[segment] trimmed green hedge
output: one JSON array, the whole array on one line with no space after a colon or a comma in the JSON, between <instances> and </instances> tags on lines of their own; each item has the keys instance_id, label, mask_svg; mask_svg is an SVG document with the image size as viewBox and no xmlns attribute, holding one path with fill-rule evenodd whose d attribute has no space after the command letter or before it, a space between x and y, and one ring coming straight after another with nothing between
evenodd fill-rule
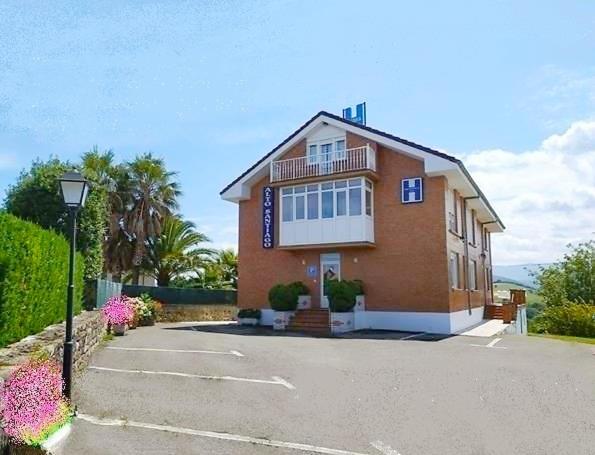
<instances>
[{"instance_id":1,"label":"trimmed green hedge","mask_svg":"<svg viewBox=\"0 0 595 455\"><path fill-rule=\"evenodd\" d=\"M65 320L69 256L69 244L63 236L8 214L0 213L0 347L4 346L32 334L39 332L47 326ZM80 313L83 288L83 257L77 252L75 276L75 313Z\"/></svg>"}]
</instances>

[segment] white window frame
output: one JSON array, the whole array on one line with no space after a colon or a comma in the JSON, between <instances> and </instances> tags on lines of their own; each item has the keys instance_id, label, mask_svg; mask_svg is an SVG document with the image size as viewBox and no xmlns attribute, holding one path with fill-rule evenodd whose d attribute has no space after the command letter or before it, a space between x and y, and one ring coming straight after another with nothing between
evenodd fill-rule
<instances>
[{"instance_id":1,"label":"white window frame","mask_svg":"<svg viewBox=\"0 0 595 455\"><path fill-rule=\"evenodd\" d=\"M312 164L323 163L321 151L321 146L327 144L331 144L331 147L329 159L324 162L333 163L331 162L342 160L346 158L347 142L346 134L345 136L339 136L323 139L322 140L308 141L306 145L307 164ZM343 150L337 151L337 143L343 141L344 146ZM316 153L313 155L310 153L311 147L315 147Z\"/></svg>"},{"instance_id":2,"label":"white window frame","mask_svg":"<svg viewBox=\"0 0 595 455\"><path fill-rule=\"evenodd\" d=\"M449 257L449 278L451 289L460 289L460 256L458 252L451 251ZM454 266L452 265L454 261Z\"/></svg>"},{"instance_id":3,"label":"white window frame","mask_svg":"<svg viewBox=\"0 0 595 455\"><path fill-rule=\"evenodd\" d=\"M280 219L282 223L306 222L316 220L329 220L337 218L364 216L372 219L374 215L374 187L373 182L363 176L350 179L339 179L308 184L301 184L282 187L280 190ZM333 198L333 213L331 218L323 218L322 213L322 195L323 191L328 191L332 192ZM357 188L361 190L360 201L360 215L350 215L350 204L349 189ZM317 218L309 218L308 194L313 194L317 194L318 207L317 214ZM346 205L346 211L344 215L337 215L337 193L345 191ZM284 206L286 197L291 197L292 209L292 217L291 221L287 221L283 220ZM304 219L296 219L297 211L296 196L305 196L304 201ZM366 192L370 192L371 202L371 215L366 214ZM349 186L349 182L360 179L360 186ZM322 190L323 185L332 183L332 189ZM296 193L295 189L305 187L305 193ZM317 188L316 191L308 190L309 187L313 187L315 184ZM345 186L337 187L338 182L345 182Z\"/></svg>"},{"instance_id":4,"label":"white window frame","mask_svg":"<svg viewBox=\"0 0 595 455\"><path fill-rule=\"evenodd\" d=\"M468 263L468 272L469 290L474 291L478 290L477 269L477 261L469 258Z\"/></svg>"}]
</instances>

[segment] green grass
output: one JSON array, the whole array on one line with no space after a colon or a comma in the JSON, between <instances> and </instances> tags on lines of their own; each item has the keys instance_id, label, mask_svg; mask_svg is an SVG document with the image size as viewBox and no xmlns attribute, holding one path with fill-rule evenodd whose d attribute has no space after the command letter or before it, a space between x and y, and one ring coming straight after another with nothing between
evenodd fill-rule
<instances>
[{"instance_id":1,"label":"green grass","mask_svg":"<svg viewBox=\"0 0 595 455\"><path fill-rule=\"evenodd\" d=\"M579 343L590 344L595 345L595 338L578 337L572 336L562 335L544 334L532 333L527 334L530 336L545 338L556 339L562 341Z\"/></svg>"}]
</instances>

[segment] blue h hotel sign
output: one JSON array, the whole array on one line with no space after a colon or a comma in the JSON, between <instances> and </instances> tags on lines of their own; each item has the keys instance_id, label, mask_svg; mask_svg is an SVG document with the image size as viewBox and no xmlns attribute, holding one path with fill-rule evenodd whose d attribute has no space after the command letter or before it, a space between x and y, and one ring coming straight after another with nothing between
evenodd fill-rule
<instances>
[{"instance_id":1,"label":"blue h hotel sign","mask_svg":"<svg viewBox=\"0 0 595 455\"><path fill-rule=\"evenodd\" d=\"M266 249L274 248L274 217L275 195L274 187L267 186L263 188L263 203L262 207L263 223L263 227L262 246Z\"/></svg>"},{"instance_id":2,"label":"blue h hotel sign","mask_svg":"<svg viewBox=\"0 0 595 455\"><path fill-rule=\"evenodd\" d=\"M421 177L416 177L414 178L410 178L402 179L401 184L401 201L403 204L410 203L416 203L423 202L423 181Z\"/></svg>"}]
</instances>

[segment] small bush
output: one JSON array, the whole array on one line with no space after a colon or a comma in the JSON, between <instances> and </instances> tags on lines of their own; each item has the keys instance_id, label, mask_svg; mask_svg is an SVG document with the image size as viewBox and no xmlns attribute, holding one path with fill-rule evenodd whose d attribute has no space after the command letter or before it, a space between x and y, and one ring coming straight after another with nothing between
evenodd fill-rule
<instances>
[{"instance_id":1,"label":"small bush","mask_svg":"<svg viewBox=\"0 0 595 455\"><path fill-rule=\"evenodd\" d=\"M298 290L295 286L282 284L277 284L270 289L268 297L269 297L269 303L272 309L276 311L295 311L298 303Z\"/></svg>"},{"instance_id":2,"label":"small bush","mask_svg":"<svg viewBox=\"0 0 595 455\"><path fill-rule=\"evenodd\" d=\"M238 318L249 318L260 319L261 315L261 310L257 309L240 309L238 313Z\"/></svg>"},{"instance_id":3,"label":"small bush","mask_svg":"<svg viewBox=\"0 0 595 455\"><path fill-rule=\"evenodd\" d=\"M330 308L332 312L348 312L352 310L356 302L356 297L361 289L360 290L360 285L351 281L344 280L340 281L336 280L330 280L325 283Z\"/></svg>"},{"instance_id":4,"label":"small bush","mask_svg":"<svg viewBox=\"0 0 595 455\"><path fill-rule=\"evenodd\" d=\"M49 435L68 422L72 413L69 403L62 395L62 382L60 368L55 362L46 360L31 360L14 370L0 389L0 417L6 434L16 442L37 446L41 444Z\"/></svg>"},{"instance_id":5,"label":"small bush","mask_svg":"<svg viewBox=\"0 0 595 455\"><path fill-rule=\"evenodd\" d=\"M364 288L363 281L358 279L350 281L356 295L364 295Z\"/></svg>"},{"instance_id":6,"label":"small bush","mask_svg":"<svg viewBox=\"0 0 595 455\"><path fill-rule=\"evenodd\" d=\"M289 285L298 296L303 295L307 295L311 294L309 289L304 283L300 281L296 281L289 284Z\"/></svg>"},{"instance_id":7,"label":"small bush","mask_svg":"<svg viewBox=\"0 0 595 455\"><path fill-rule=\"evenodd\" d=\"M540 333L546 333L560 335L566 335L584 337L595 337L595 305L591 305L566 301L561 305L546 307L542 313L534 318L531 322L531 330Z\"/></svg>"}]
</instances>

